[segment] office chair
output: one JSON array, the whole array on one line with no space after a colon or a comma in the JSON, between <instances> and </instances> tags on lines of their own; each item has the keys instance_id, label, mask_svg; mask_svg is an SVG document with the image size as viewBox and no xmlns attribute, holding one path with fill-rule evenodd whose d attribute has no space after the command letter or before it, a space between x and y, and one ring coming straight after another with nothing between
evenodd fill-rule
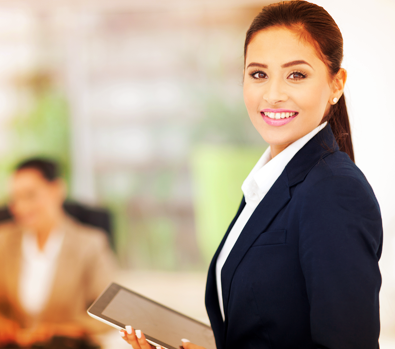
<instances>
[{"instance_id":1,"label":"office chair","mask_svg":"<svg viewBox=\"0 0 395 349\"><path fill-rule=\"evenodd\" d=\"M63 205L65 211L71 216L81 223L93 226L102 229L106 234L112 247L114 246L111 216L110 212L106 209L102 208L94 208L74 202L70 201L66 201ZM12 219L12 216L7 206L2 208L0 208L0 222Z\"/></svg>"}]
</instances>

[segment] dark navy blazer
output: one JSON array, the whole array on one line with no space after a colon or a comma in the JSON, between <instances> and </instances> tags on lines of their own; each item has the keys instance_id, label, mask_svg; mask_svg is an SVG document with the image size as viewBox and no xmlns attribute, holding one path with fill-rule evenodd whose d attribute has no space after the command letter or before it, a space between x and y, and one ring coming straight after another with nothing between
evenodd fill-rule
<instances>
[{"instance_id":1,"label":"dark navy blazer","mask_svg":"<svg viewBox=\"0 0 395 349\"><path fill-rule=\"evenodd\" d=\"M243 200L210 265L206 289L206 307L214 333L218 349L316 349L320 348L337 349L377 349L380 328L379 315L379 294L381 279L378 263L382 248L382 225L379 205L371 188L363 174L344 152L339 150L329 124L307 143L292 159L249 219L223 267L221 275L225 317L223 323L219 307L215 275L215 267L218 255L231 229L246 203Z\"/></svg>"}]
</instances>

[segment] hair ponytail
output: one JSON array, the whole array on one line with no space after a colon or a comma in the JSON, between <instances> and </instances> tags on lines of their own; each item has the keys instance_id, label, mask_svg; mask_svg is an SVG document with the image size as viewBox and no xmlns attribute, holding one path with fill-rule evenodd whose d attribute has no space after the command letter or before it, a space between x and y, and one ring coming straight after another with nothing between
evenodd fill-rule
<instances>
[{"instance_id":1,"label":"hair ponytail","mask_svg":"<svg viewBox=\"0 0 395 349\"><path fill-rule=\"evenodd\" d=\"M275 26L284 26L294 31L299 34L300 38L306 40L312 44L320 58L325 64L329 70L329 74L333 77L340 71L343 54L343 40L342 35L336 23L326 10L318 5L301 0L295 0L291 1L284 1L266 6L262 10L255 18L247 32L244 48L244 57L246 57L248 46L254 34L262 30ZM331 106L329 113L323 119L328 120L340 149L348 154L351 160L354 161L354 156L349 119L344 94L336 104Z\"/></svg>"},{"instance_id":2,"label":"hair ponytail","mask_svg":"<svg viewBox=\"0 0 395 349\"><path fill-rule=\"evenodd\" d=\"M349 119L347 110L345 98L344 93L336 104L332 106L327 118L332 129L332 131L339 146L340 150L348 154L351 160L355 163L354 154Z\"/></svg>"}]
</instances>

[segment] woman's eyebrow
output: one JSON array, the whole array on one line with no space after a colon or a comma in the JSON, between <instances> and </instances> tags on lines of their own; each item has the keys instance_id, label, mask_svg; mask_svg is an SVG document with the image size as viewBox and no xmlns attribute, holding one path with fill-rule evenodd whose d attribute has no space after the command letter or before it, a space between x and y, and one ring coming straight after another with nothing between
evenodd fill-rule
<instances>
[{"instance_id":1,"label":"woman's eyebrow","mask_svg":"<svg viewBox=\"0 0 395 349\"><path fill-rule=\"evenodd\" d=\"M250 63L247 67L247 68L251 67L255 67L268 68L268 65L259 63L251 62L253 63Z\"/></svg>"},{"instance_id":2,"label":"woman's eyebrow","mask_svg":"<svg viewBox=\"0 0 395 349\"><path fill-rule=\"evenodd\" d=\"M285 68L296 65L304 64L309 65L314 71L314 68L307 62L303 60L295 60L281 65L281 68ZM247 67L247 68L251 67L255 67L268 68L268 65L260 63L252 62Z\"/></svg>"},{"instance_id":3,"label":"woman's eyebrow","mask_svg":"<svg viewBox=\"0 0 395 349\"><path fill-rule=\"evenodd\" d=\"M307 62L303 60L296 60L294 61L293 61L286 63L281 66L283 68L285 68L296 65L304 64L309 65L313 70L313 67Z\"/></svg>"}]
</instances>

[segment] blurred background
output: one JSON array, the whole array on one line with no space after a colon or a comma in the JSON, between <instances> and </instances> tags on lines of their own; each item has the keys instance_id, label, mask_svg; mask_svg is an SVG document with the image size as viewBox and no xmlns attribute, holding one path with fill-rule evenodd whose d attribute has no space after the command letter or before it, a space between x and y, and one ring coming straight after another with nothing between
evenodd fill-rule
<instances>
[{"instance_id":1,"label":"blurred background","mask_svg":"<svg viewBox=\"0 0 395 349\"><path fill-rule=\"evenodd\" d=\"M207 321L203 300L205 275L210 259L235 212L241 198L241 184L267 146L251 125L244 106L242 92L243 46L246 29L254 17L267 2L252 0L181 0L114 0L34 1L2 0L0 8L0 204L6 205L9 175L17 162L31 156L43 156L57 160L67 181L70 199L90 206L108 208L112 218L112 243L121 269L114 280L203 321ZM395 169L393 152L395 55L393 44L395 37L395 2L391 0L359 1L357 9L353 0L320 0L314 2L325 7L339 25L345 40L344 66L349 74L346 93L351 119L357 163L373 187L381 205L385 232L385 246L381 264L383 276L382 301L382 348L395 348L395 248L395 210L393 206ZM119 348L122 344L115 334L104 339L107 347Z\"/></svg>"}]
</instances>

